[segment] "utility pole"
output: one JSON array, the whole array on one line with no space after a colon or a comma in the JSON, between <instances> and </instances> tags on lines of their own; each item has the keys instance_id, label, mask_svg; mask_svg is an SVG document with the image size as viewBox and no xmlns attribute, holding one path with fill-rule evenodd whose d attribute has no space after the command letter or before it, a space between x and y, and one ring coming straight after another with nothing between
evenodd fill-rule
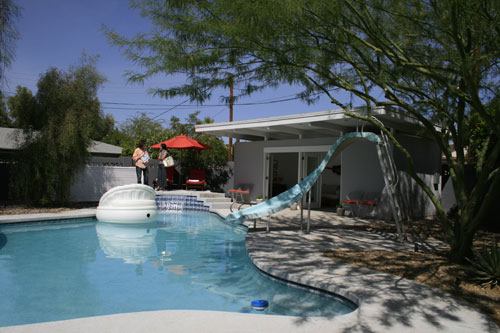
<instances>
[{"instance_id":1,"label":"utility pole","mask_svg":"<svg viewBox=\"0 0 500 333\"><path fill-rule=\"evenodd\" d=\"M229 121L232 122L233 120L233 79L231 76L230 88L230 92L229 111ZM228 157L228 161L231 162L233 161L233 156L232 149L233 151L232 141L232 137L229 137L229 142Z\"/></svg>"}]
</instances>

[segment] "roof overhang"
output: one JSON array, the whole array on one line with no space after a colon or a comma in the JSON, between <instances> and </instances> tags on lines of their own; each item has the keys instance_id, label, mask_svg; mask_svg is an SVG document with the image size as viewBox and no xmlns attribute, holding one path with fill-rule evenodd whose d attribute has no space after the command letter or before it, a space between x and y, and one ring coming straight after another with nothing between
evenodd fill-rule
<instances>
[{"instance_id":1,"label":"roof overhang","mask_svg":"<svg viewBox=\"0 0 500 333\"><path fill-rule=\"evenodd\" d=\"M346 133L364 130L364 131L375 130L374 126L365 121L360 120L346 115L342 109L337 110L333 110L274 117L237 121L196 125L196 132L228 137L252 141L296 139L340 136ZM417 120L401 114L394 109L385 107L379 107L372 110L372 114L390 128L411 134L416 134L421 127ZM352 111L361 115L366 114L366 108L356 108Z\"/></svg>"},{"instance_id":2,"label":"roof overhang","mask_svg":"<svg viewBox=\"0 0 500 333\"><path fill-rule=\"evenodd\" d=\"M0 152L5 153L12 153L20 149L24 141L23 133L22 129L12 128L4 128L0 127ZM104 156L117 157L121 155L123 149L121 147L93 140L87 150L91 154L94 156ZM35 135L37 134L35 131Z\"/></svg>"},{"instance_id":3,"label":"roof overhang","mask_svg":"<svg viewBox=\"0 0 500 333\"><path fill-rule=\"evenodd\" d=\"M122 153L123 148L118 146L113 145L98 141L92 140L91 144L90 145L87 150L90 153L95 156L114 156L119 157Z\"/></svg>"}]
</instances>

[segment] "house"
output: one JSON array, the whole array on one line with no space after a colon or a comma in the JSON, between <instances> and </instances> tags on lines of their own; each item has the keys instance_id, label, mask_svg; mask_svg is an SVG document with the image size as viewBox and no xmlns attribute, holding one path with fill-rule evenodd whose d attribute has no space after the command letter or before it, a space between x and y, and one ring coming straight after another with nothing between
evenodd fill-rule
<instances>
[{"instance_id":1,"label":"house","mask_svg":"<svg viewBox=\"0 0 500 333\"><path fill-rule=\"evenodd\" d=\"M134 183L136 182L135 169L132 165L129 158L120 158L123 148L98 141L93 141L87 150L91 156L86 166L76 178L75 182L72 186L70 192L70 201L98 201L101 195L114 186ZM15 177L15 173L11 171L10 166L13 154L23 144L22 130L14 128L0 128L0 171L3 176L0 185L2 189L0 197L0 201L9 199L9 189L10 177Z\"/></svg>"},{"instance_id":2,"label":"house","mask_svg":"<svg viewBox=\"0 0 500 333\"><path fill-rule=\"evenodd\" d=\"M296 184L318 166L327 151L338 138L350 132L380 132L375 126L348 116L341 110L325 111L248 120L197 125L195 132L236 138L234 149L234 184L252 184L252 198L258 195L268 198L275 196ZM391 213L388 190L385 183L375 144L367 141L357 141L346 148L335 158L329 161L327 167L311 192L311 207L326 209L335 207L341 201L351 199L360 200L364 199L376 202L376 206L364 207L351 207L355 214L390 219ZM371 112L381 121L410 153L414 160L416 171L439 196L440 192L441 153L437 144L432 140L420 135L421 127L417 120L401 114L396 109L385 107L378 107ZM427 196L408 175L406 160L401 152L394 149L391 144L390 148L397 171L397 193L404 216L415 218L427 217L435 215L435 209ZM366 112L364 108L357 108L352 111L361 114Z\"/></svg>"},{"instance_id":3,"label":"house","mask_svg":"<svg viewBox=\"0 0 500 333\"><path fill-rule=\"evenodd\" d=\"M15 128L8 128L0 127L0 158L4 160L8 160L12 153L19 149L23 142L22 135L22 130ZM112 145L98 141L93 140L92 143L88 149L88 152L94 157L119 157L122 152L122 148L117 146Z\"/></svg>"}]
</instances>

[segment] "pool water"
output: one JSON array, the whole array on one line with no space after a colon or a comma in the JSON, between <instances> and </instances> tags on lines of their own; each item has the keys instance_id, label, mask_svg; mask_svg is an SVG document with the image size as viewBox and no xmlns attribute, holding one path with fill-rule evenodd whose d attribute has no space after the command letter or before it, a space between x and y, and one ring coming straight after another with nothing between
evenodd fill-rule
<instances>
[{"instance_id":1,"label":"pool water","mask_svg":"<svg viewBox=\"0 0 500 333\"><path fill-rule=\"evenodd\" d=\"M336 316L352 312L356 307L348 301L295 288L272 279L257 270L249 260L245 247L245 228L226 224L213 214L203 213L170 213L159 215L158 220L151 225L131 226L103 223L88 219L0 226L0 326L6 326L121 313L157 310L208 310L307 317L316 316ZM269 307L263 311L252 309L251 302L257 299L269 300Z\"/></svg>"}]
</instances>

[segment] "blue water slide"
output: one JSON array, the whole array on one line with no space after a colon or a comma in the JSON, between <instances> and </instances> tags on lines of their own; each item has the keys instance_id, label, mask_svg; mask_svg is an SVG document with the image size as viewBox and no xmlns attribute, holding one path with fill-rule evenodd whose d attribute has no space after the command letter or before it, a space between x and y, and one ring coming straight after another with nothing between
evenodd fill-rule
<instances>
[{"instance_id":1,"label":"blue water slide","mask_svg":"<svg viewBox=\"0 0 500 333\"><path fill-rule=\"evenodd\" d=\"M326 154L323 160L316 169L299 183L288 190L268 200L248 208L240 211L234 212L228 215L225 220L229 222L237 223L241 223L247 220L251 220L273 214L291 206L294 203L299 201L311 188L316 182L327 165L329 160L333 157L337 156L341 151L354 142L362 140L370 141L378 144L382 141L379 136L373 133L368 132L364 133L356 132L351 132L337 139Z\"/></svg>"}]
</instances>

